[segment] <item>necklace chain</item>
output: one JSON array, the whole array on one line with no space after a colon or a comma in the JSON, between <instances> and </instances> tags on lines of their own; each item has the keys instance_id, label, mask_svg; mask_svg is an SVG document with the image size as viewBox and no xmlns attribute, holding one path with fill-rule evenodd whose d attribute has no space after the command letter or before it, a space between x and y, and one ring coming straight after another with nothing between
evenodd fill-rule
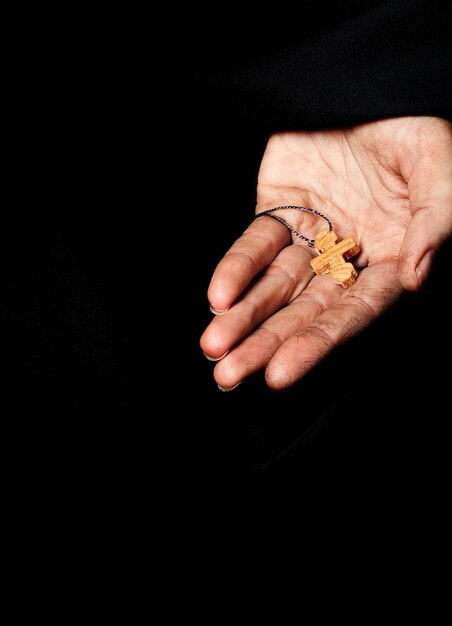
<instances>
[{"instance_id":1,"label":"necklace chain","mask_svg":"<svg viewBox=\"0 0 452 626\"><path fill-rule=\"evenodd\" d=\"M253 220L259 217L266 215L282 224L292 233L299 238L308 243L308 247L314 247L315 241L299 233L289 224L286 221L272 213L278 210L289 209L302 211L312 213L322 218L328 223L329 229L331 232L333 228L332 222L323 214L321 212L314 209L295 205L288 205L284 206L278 206L258 213L254 216Z\"/></svg>"}]
</instances>

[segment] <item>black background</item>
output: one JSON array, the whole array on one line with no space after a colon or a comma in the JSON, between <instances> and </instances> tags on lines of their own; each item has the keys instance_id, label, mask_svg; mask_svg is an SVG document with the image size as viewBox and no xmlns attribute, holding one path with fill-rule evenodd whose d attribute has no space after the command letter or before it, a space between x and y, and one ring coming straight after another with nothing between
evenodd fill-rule
<instances>
[{"instance_id":1,"label":"black background","mask_svg":"<svg viewBox=\"0 0 452 626\"><path fill-rule=\"evenodd\" d=\"M133 512L161 500L191 506L270 493L309 494L390 498L442 498L447 462L448 369L437 357L450 352L449 311L443 296L449 282L450 244L438 255L429 284L418 294L408 294L364 334L340 348L296 386L283 394L269 391L260 372L229 394L219 392L197 342L211 317L205 292L216 263L253 217L258 166L268 137L274 130L336 126L403 114L451 115L449 3L395 2L348 2L333 10L322 3L285 2L273 13L245 15L237 2L209 14L188 5L152 18L128 12L62 15L58 28L42 29L24 56L16 149L11 158L17 191L4 218L2 255L4 407L17 472L24 472L31 487L60 502L78 501L93 507L119 502ZM157 33L164 33L163 43L154 41Z\"/></svg>"}]
</instances>

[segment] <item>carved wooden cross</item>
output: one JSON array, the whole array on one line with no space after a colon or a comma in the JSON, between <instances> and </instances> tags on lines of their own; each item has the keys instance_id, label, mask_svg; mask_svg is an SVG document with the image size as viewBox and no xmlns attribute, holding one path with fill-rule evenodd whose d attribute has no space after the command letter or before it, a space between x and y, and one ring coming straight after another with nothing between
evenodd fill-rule
<instances>
[{"instance_id":1,"label":"carved wooden cross","mask_svg":"<svg viewBox=\"0 0 452 626\"><path fill-rule=\"evenodd\" d=\"M357 276L357 272L351 263L345 261L357 254L361 250L352 237L343 240L338 243L338 238L334 231L323 230L318 233L315 239L315 246L320 253L318 256L310 261L311 267L317 275L330 274L333 281L345 288L347 288L354 284Z\"/></svg>"}]
</instances>

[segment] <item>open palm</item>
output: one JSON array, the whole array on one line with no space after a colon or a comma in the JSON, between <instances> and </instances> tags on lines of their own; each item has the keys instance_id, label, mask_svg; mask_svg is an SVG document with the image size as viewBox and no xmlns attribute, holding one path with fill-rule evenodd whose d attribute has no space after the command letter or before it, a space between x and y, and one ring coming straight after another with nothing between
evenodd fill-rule
<instances>
[{"instance_id":1,"label":"open palm","mask_svg":"<svg viewBox=\"0 0 452 626\"><path fill-rule=\"evenodd\" d=\"M201 347L208 358L217 362L214 372L216 382L224 391L233 388L251 374L265 367L267 384L274 389L285 389L298 380L333 348L364 328L406 289L417 290L428 273L433 253L452 232L452 129L448 121L427 117L405 117L374 122L347 129L310 132L287 132L273 135L268 143L259 172L256 212L282 205L299 205L315 209L328 216L339 239L351 236L359 243L361 253L351 260L360 273L356 283L346 290L334 283L329 276L315 276L309 263L315 252L278 222L265 216L256 219L230 249L216 268L209 287L208 296L215 316L201 338ZM312 239L325 225L324 221L311 213L283 210L276 213L301 233Z\"/></svg>"}]
</instances>

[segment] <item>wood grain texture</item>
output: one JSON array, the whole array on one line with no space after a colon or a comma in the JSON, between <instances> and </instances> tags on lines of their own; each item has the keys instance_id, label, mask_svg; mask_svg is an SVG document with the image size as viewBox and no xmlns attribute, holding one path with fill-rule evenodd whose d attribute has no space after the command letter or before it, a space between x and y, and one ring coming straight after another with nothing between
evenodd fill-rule
<instances>
[{"instance_id":1,"label":"wood grain texture","mask_svg":"<svg viewBox=\"0 0 452 626\"><path fill-rule=\"evenodd\" d=\"M320 255L310 261L311 267L317 275L329 274L334 282L340 285L344 288L348 288L354 284L357 276L357 272L351 263L347 262L348 259L357 254L360 250L359 246L351 236L339 242L337 236L334 231L322 230L317 235L315 239L315 247L319 251Z\"/></svg>"}]
</instances>

